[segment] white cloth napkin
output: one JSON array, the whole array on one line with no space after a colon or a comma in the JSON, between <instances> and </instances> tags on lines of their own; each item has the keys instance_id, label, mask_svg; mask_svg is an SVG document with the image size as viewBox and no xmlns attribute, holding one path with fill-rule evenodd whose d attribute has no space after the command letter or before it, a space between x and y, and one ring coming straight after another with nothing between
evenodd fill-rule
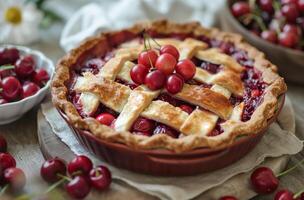
<instances>
[{"instance_id":1,"label":"white cloth napkin","mask_svg":"<svg viewBox=\"0 0 304 200\"><path fill-rule=\"evenodd\" d=\"M215 21L214 15L223 4L224 0L212 0L211 4L209 0L186 0L121 0L117 1L101 1L89 4L83 7L72 16L67 22L62 32L60 43L61 47L67 51L74 47L89 36L93 35L97 32L116 29L131 26L136 22L146 20L161 19L165 18L177 22L198 21L207 26L213 25Z\"/></svg>"},{"instance_id":2,"label":"white cloth napkin","mask_svg":"<svg viewBox=\"0 0 304 200\"><path fill-rule=\"evenodd\" d=\"M113 174L113 178L121 181L141 191L160 198L161 199L191 199L199 195L200 199L216 199L223 195L232 194L241 199L248 199L256 195L250 188L248 182L248 178L251 170L262 163L263 165L271 167L275 172L279 172L284 166L282 161L285 155L292 155L298 153L303 147L302 142L294 135L295 129L295 124L294 113L290 101L287 97L282 111L278 118L277 122L272 124L265 135L255 149L239 161L225 168L209 173L188 177L177 178L173 177L168 178L151 176L139 174L109 166ZM50 101L47 102L42 104L42 111L46 119L52 127L54 133L77 154L83 154L92 158L96 164L101 162L92 155L78 143L71 130L63 120ZM265 158L280 158L278 159L267 159Z\"/></svg>"}]
</instances>

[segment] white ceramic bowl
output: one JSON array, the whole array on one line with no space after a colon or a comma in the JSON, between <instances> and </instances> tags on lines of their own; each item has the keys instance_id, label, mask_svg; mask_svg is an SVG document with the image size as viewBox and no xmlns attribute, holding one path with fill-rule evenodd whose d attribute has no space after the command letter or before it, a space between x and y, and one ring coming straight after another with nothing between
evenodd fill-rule
<instances>
[{"instance_id":1,"label":"white ceramic bowl","mask_svg":"<svg viewBox=\"0 0 304 200\"><path fill-rule=\"evenodd\" d=\"M4 46L0 46L0 50L4 49L5 48L12 48L12 47L16 48L20 51L20 55L32 55L34 59L36 62L36 69L43 68L47 71L50 77L50 79L43 88L42 88L34 95L26 98L19 101L14 102L0 105L0 125L7 124L12 122L18 119L23 116L23 115L41 102L47 93L50 85L50 83L54 73L54 67L53 62L42 53L38 51L25 47L21 46L9 45L2 45Z\"/></svg>"}]
</instances>

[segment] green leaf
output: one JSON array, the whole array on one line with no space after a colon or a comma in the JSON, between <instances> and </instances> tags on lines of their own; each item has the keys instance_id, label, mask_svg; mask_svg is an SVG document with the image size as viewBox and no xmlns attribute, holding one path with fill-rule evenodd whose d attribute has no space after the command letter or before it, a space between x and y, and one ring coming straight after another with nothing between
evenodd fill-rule
<instances>
[{"instance_id":1,"label":"green leaf","mask_svg":"<svg viewBox=\"0 0 304 200\"><path fill-rule=\"evenodd\" d=\"M13 65L2 65L1 67L0 65L0 70L8 70L13 69L16 67Z\"/></svg>"}]
</instances>

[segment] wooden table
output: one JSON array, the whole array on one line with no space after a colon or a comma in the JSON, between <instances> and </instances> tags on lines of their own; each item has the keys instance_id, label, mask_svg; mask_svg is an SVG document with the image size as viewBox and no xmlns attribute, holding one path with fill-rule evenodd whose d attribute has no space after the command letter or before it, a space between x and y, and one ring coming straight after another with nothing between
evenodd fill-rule
<instances>
[{"instance_id":1,"label":"wooden table","mask_svg":"<svg viewBox=\"0 0 304 200\"><path fill-rule=\"evenodd\" d=\"M37 127L36 118L38 107L36 107L17 121L8 125L0 126L0 134L5 136L8 141L9 147L9 152L13 154L17 161L17 165L25 171L27 178L26 192L31 193L40 193L47 188L48 185L41 180L40 175L40 167L44 160L39 148L39 145L37 135ZM43 52L55 62L64 54L63 50L59 47L59 36L62 25L57 25L44 34L42 39L39 43L32 45L32 48L37 49ZM293 103L296 113L304 119L304 86L293 85L289 84L289 89L288 94ZM293 191L297 191L304 188L304 168L299 168L293 172L288 176L282 178L282 182L281 186L286 187ZM107 196L107 199L120 199L125 194L127 194L129 199L136 196L137 200L139 196L143 199L154 199L146 195L127 186L121 188L121 186L114 184L111 189L112 195L101 195L100 198ZM304 139L304 132L300 133L299 128L304 131L304 122L297 121L297 134L300 138ZM300 159L304 158L304 155L297 155L291 159L290 165L292 165ZM257 199L269 199L269 197L260 197ZM87 198L92 200L92 197ZM114 192L119 190L119 192Z\"/></svg>"}]
</instances>

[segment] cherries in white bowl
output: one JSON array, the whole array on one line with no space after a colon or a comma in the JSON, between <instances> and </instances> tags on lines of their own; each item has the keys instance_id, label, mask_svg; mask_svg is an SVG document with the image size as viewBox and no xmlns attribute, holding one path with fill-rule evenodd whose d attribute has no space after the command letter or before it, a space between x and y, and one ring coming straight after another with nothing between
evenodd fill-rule
<instances>
[{"instance_id":1,"label":"cherries in white bowl","mask_svg":"<svg viewBox=\"0 0 304 200\"><path fill-rule=\"evenodd\" d=\"M51 60L49 59L40 52L25 47L8 45L6 46L0 46L0 121L0 125L12 122L20 118L24 114L42 101L47 92L54 70L54 66Z\"/></svg>"}]
</instances>

